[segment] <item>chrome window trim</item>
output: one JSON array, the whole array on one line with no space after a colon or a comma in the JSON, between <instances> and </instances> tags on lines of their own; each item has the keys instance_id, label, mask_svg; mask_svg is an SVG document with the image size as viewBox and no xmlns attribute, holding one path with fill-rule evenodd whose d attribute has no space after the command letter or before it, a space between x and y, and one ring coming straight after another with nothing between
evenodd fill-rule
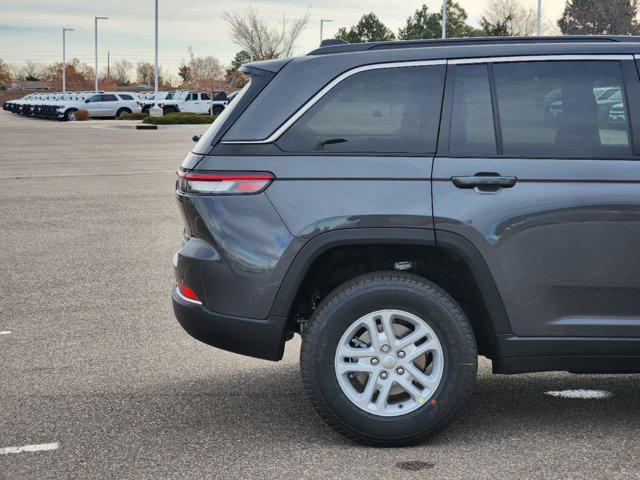
<instances>
[{"instance_id":1,"label":"chrome window trim","mask_svg":"<svg viewBox=\"0 0 640 480\"><path fill-rule=\"evenodd\" d=\"M455 65L485 63L501 63L512 62L535 61L573 61L596 60L608 60L612 61L633 60L633 55L629 54L623 55L615 55L601 54L595 55L573 54L564 54L552 55L507 56L501 57L489 57L467 58L449 60L448 64Z\"/></svg>"},{"instance_id":2,"label":"chrome window trim","mask_svg":"<svg viewBox=\"0 0 640 480\"><path fill-rule=\"evenodd\" d=\"M427 60L423 61L394 62L375 64L361 66L347 71L341 74L329 83L318 92L267 138L262 140L236 140L222 141L221 144L265 144L274 142L294 123L333 88L347 78L358 73L370 70L386 69L391 68L414 67L421 66L446 65L446 60Z\"/></svg>"},{"instance_id":3,"label":"chrome window trim","mask_svg":"<svg viewBox=\"0 0 640 480\"><path fill-rule=\"evenodd\" d=\"M267 144L275 142L281 136L303 115L310 109L333 88L347 78L361 72L380 69L440 65L454 65L535 61L574 61L599 60L618 61L640 59L640 55L628 54L551 54L547 55L529 55L494 57L484 57L470 58L396 62L365 65L344 72L327 84L290 117L267 138L259 140L223 140L220 144Z\"/></svg>"}]
</instances>

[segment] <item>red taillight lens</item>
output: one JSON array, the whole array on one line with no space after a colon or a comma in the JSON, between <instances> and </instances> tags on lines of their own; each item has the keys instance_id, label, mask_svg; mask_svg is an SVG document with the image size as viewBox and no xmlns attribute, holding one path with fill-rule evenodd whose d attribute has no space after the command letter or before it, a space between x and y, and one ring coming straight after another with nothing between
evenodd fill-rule
<instances>
[{"instance_id":1,"label":"red taillight lens","mask_svg":"<svg viewBox=\"0 0 640 480\"><path fill-rule=\"evenodd\" d=\"M193 290L187 286L183 284L177 284L177 292L179 297L188 302L193 304L202 305L202 303L199 298Z\"/></svg>"},{"instance_id":2,"label":"red taillight lens","mask_svg":"<svg viewBox=\"0 0 640 480\"><path fill-rule=\"evenodd\" d=\"M226 195L249 194L258 193L264 190L275 178L271 173L265 172L258 172L252 173L248 172L238 173L192 173L177 171L178 178L177 185L178 190L185 193L190 193L214 195Z\"/></svg>"}]
</instances>

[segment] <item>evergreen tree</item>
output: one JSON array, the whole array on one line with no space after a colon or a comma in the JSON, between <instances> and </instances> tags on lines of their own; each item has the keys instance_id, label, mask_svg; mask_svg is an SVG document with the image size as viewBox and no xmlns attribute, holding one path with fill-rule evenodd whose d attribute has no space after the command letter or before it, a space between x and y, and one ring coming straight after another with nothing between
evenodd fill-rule
<instances>
[{"instance_id":1,"label":"evergreen tree","mask_svg":"<svg viewBox=\"0 0 640 480\"><path fill-rule=\"evenodd\" d=\"M398 35L400 39L405 40L437 38L441 38L442 26L442 12L440 11L429 13L427 5L422 5L412 16L408 18L405 27L401 28ZM468 13L455 1L451 0L447 0L447 7L446 34L447 38L458 37L467 37L476 35L480 32L467 24Z\"/></svg>"},{"instance_id":2,"label":"evergreen tree","mask_svg":"<svg viewBox=\"0 0 640 480\"><path fill-rule=\"evenodd\" d=\"M572 35L606 34L611 35L634 35L640 32L639 24L636 18L638 9L637 0L567 0L564 12L558 23L563 34Z\"/></svg>"},{"instance_id":3,"label":"evergreen tree","mask_svg":"<svg viewBox=\"0 0 640 480\"><path fill-rule=\"evenodd\" d=\"M382 23L374 13L370 13L362 16L358 23L347 30L345 27L341 27L338 31L335 38L344 40L350 43L356 43L382 41L394 40L395 36L391 30Z\"/></svg>"}]
</instances>

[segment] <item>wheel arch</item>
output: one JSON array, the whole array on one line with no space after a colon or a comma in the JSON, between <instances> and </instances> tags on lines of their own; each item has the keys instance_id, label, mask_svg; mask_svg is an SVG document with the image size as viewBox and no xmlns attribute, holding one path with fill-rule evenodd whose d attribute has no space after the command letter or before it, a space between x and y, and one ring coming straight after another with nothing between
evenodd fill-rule
<instances>
[{"instance_id":1,"label":"wheel arch","mask_svg":"<svg viewBox=\"0 0 640 480\"><path fill-rule=\"evenodd\" d=\"M442 257L445 263L449 257L459 259L467 268L485 312L478 313L478 318L469 318L480 343L484 343L483 353L491 356L498 355L498 334L511 334L511 329L501 297L489 269L477 249L470 242L460 235L438 231L437 236L434 230L426 229L396 228L364 228L336 230L318 235L304 245L292 263L278 291L270 314L287 317L294 328L301 295L306 293L309 283L315 275L315 268L338 249L351 248L354 253L361 249L365 250L382 246L381 252L391 249L398 251L426 252L431 258ZM456 296L440 281L423 272L418 274L438 284L446 290L457 300ZM364 273L359 270L356 274Z\"/></svg>"}]
</instances>

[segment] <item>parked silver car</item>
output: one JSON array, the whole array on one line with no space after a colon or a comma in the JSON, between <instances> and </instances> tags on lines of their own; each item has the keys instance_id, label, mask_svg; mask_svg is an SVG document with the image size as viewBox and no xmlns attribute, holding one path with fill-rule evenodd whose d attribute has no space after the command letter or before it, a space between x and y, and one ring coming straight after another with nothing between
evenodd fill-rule
<instances>
[{"instance_id":1,"label":"parked silver car","mask_svg":"<svg viewBox=\"0 0 640 480\"><path fill-rule=\"evenodd\" d=\"M76 119L76 112L81 109L89 111L89 117L114 117L118 118L127 113L141 112L137 97L134 93L116 92L101 92L93 95L83 101L74 101L66 102L59 106L57 110L57 114L58 118L72 121Z\"/></svg>"}]
</instances>

